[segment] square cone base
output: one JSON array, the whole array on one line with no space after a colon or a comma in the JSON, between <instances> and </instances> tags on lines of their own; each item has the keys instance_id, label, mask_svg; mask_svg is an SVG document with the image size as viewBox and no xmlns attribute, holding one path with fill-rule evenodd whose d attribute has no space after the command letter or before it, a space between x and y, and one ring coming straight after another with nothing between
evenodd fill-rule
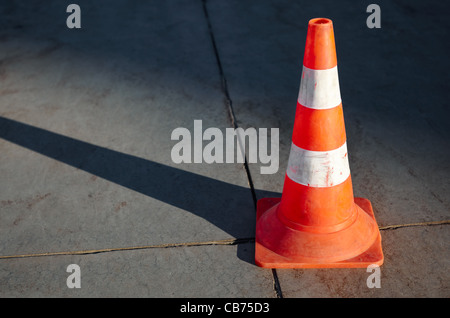
<instances>
[{"instance_id":1,"label":"square cone base","mask_svg":"<svg viewBox=\"0 0 450 318\"><path fill-rule=\"evenodd\" d=\"M300 262L281 256L266 248L258 242L258 237L256 237L255 244L255 261L256 265L266 268L366 268L370 265L382 265L384 258L382 251L381 240L381 236L378 231L378 236L370 248L361 254L353 258L337 262L329 263L307 263ZM264 198L257 201L257 212L256 223L262 215L272 207L280 202L281 198ZM372 206L369 200L362 198L354 198L355 203L376 222L373 212Z\"/></svg>"}]
</instances>

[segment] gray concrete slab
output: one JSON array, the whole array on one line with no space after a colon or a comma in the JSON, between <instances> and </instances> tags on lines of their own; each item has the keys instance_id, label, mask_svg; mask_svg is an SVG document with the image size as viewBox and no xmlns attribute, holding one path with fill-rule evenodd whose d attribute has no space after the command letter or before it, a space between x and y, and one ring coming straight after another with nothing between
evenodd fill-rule
<instances>
[{"instance_id":1,"label":"gray concrete slab","mask_svg":"<svg viewBox=\"0 0 450 318\"><path fill-rule=\"evenodd\" d=\"M195 118L202 120L204 129L211 127L224 129L230 125L220 86L220 78L201 2L179 1L154 5L137 1L78 1L82 11L82 28L71 30L65 26L68 1L32 2L21 1L0 4L2 15L1 43L0 140L0 256L10 255L88 250L219 240L234 238L253 238L254 204L243 164L174 164L171 159L171 150L176 141L170 140L174 128L185 127L192 131ZM272 274L251 266L253 256L246 254L244 244L226 249L209 247L183 251L153 251L137 258L133 266L159 287L152 291L136 288L138 276L123 286L124 278L103 269L108 261L125 270L132 259L108 255L92 261L83 257L53 257L42 259L1 260L2 276L7 281L0 287L2 296L71 296L53 286L52 276L69 274L57 272L73 260L84 264L86 275L98 275L97 280L109 283L95 291L95 284L80 293L85 296L105 295L184 296L256 295L249 283L265 286L257 295L273 295L273 284L265 284ZM165 286L167 276L180 277L185 275L188 282L198 280L198 284L177 285L176 280ZM207 269L217 262L226 268L214 274ZM198 254L192 266L184 253ZM37 284L33 275L33 267L37 267L39 278ZM241 286L235 280L241 276L245 277ZM158 259L158 267L151 266Z\"/></svg>"},{"instance_id":2,"label":"gray concrete slab","mask_svg":"<svg viewBox=\"0 0 450 318\"><path fill-rule=\"evenodd\" d=\"M346 125L350 165L356 195L368 198L373 201L380 225L448 218L450 203L446 195L449 190L450 171L448 164L450 156L449 139L450 132L445 120L447 115L445 71L449 66L445 57L448 52L444 30L448 28L448 22L441 15L446 5L437 2L433 8L433 19L429 18L430 12L424 9L425 4L406 2L379 2L383 15L381 29L370 29L366 27L367 4L339 4L332 1L320 1L307 5L285 1L266 1L262 4L236 1L209 1L208 5L219 50L238 123L242 127L276 127L280 129L280 168L277 175L261 175L258 165L250 165L256 188L281 192L289 153L301 72L308 20L314 17L324 16L332 19L334 24L340 82Z\"/></svg>"},{"instance_id":3,"label":"gray concrete slab","mask_svg":"<svg viewBox=\"0 0 450 318\"><path fill-rule=\"evenodd\" d=\"M82 256L78 255L3 260L0 269L0 297L160 297L169 298L176 297L199 298L234 297L274 297L271 272L253 265L236 257L238 246L203 246L199 247L180 247L95 254ZM67 288L67 280L70 274L66 271L69 264L77 264L80 268L81 288ZM238 248L248 253L254 252L253 243L246 243Z\"/></svg>"},{"instance_id":4,"label":"gray concrete slab","mask_svg":"<svg viewBox=\"0 0 450 318\"><path fill-rule=\"evenodd\" d=\"M395 230L388 230L382 231L385 264L380 267L379 288L372 285L375 280L372 275L374 271L365 269L313 269L277 270L278 276L284 297L288 298L295 297L320 297L343 298L353 297L376 298L402 298L406 297L427 298L435 297L440 298L450 296L448 268L450 264L447 255L449 248L449 233L447 226L404 228Z\"/></svg>"},{"instance_id":5,"label":"gray concrete slab","mask_svg":"<svg viewBox=\"0 0 450 318\"><path fill-rule=\"evenodd\" d=\"M371 200L379 226L448 220L450 216L450 203L448 193L450 189L450 130L446 119L450 115L447 105L447 92L449 87L445 70L449 69L447 32L449 23L445 16L449 6L437 1L430 3L405 1L395 2L380 1L382 29L369 29L366 25L368 3L320 1L306 3L286 1L245 2L244 1L207 1L213 27L238 126L245 128L276 127L280 129L280 168L277 174L262 175L257 164L249 165L255 188L281 193L291 144L291 137L299 87L308 20L317 17L327 17L333 20L336 42L340 83L346 126L350 165L355 195ZM382 292L368 291L365 282L366 273L341 270L279 271L281 290L289 297L420 296L448 296L449 282L445 270L434 271L435 262L444 270L449 258L448 250L433 247L447 244L449 228L427 228L427 240L416 239L417 230L398 229L399 233L383 232L383 246L387 252L385 286ZM412 248L412 240L415 248L409 251L417 257L413 269L409 263L411 258L391 259L388 251L404 251ZM411 276L420 277L414 289L404 285L412 283L406 274L396 275L396 271L402 274L406 267ZM390 237L399 234L397 240Z\"/></svg>"},{"instance_id":6,"label":"gray concrete slab","mask_svg":"<svg viewBox=\"0 0 450 318\"><path fill-rule=\"evenodd\" d=\"M1 96L1 136L2 166L1 202L4 213L2 254L29 253L44 250L91 249L105 247L208 240L235 237L251 237L253 232L254 207L245 172L240 165L176 164L171 161L171 148L177 142L170 139L174 128L185 127L193 131L193 119L202 119L204 127L226 128L228 124L217 68L201 4L182 1L169 5L150 6L120 1L112 7L101 3L79 2L83 15L82 30L70 30L65 27L65 5L54 1L45 8L17 7L8 18L14 22L4 31L2 56L3 92ZM119 24L113 17L120 12L122 16ZM24 25L16 31L14 25Z\"/></svg>"}]
</instances>

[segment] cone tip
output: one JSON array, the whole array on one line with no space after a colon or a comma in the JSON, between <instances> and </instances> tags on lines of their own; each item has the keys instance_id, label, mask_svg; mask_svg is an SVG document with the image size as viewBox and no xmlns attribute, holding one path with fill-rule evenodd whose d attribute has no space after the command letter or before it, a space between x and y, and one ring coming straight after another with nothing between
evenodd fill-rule
<instances>
[{"instance_id":1,"label":"cone tip","mask_svg":"<svg viewBox=\"0 0 450 318\"><path fill-rule=\"evenodd\" d=\"M309 21L309 26L322 27L327 27L332 26L332 20L331 20L327 18L314 18Z\"/></svg>"},{"instance_id":2,"label":"cone tip","mask_svg":"<svg viewBox=\"0 0 450 318\"><path fill-rule=\"evenodd\" d=\"M304 62L303 66L313 69L329 69L337 65L335 44L332 20L325 18L314 18L309 21L305 51Z\"/></svg>"}]
</instances>

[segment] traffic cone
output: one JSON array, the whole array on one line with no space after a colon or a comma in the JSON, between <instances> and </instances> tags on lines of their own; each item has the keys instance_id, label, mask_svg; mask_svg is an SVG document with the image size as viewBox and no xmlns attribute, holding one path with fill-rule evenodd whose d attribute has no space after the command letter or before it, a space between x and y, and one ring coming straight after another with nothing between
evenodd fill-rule
<instances>
[{"instance_id":1,"label":"traffic cone","mask_svg":"<svg viewBox=\"0 0 450 318\"><path fill-rule=\"evenodd\" d=\"M303 65L302 75L292 138L291 150L281 198L264 198L257 202L255 261L258 266L272 268L343 268L366 267L371 264L381 265L383 261L380 233L375 219L370 201L362 198L354 198L347 153L345 128L338 77L336 53L332 20L319 18L309 21Z\"/></svg>"}]
</instances>

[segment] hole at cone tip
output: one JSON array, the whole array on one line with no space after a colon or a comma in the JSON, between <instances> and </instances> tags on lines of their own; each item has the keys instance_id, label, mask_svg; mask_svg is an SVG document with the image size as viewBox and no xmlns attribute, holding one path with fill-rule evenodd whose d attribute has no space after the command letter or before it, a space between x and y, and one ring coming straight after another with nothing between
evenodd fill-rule
<instances>
[{"instance_id":1,"label":"hole at cone tip","mask_svg":"<svg viewBox=\"0 0 450 318\"><path fill-rule=\"evenodd\" d=\"M331 20L324 18L319 18L311 20L311 24L318 25L320 25L331 24Z\"/></svg>"}]
</instances>

